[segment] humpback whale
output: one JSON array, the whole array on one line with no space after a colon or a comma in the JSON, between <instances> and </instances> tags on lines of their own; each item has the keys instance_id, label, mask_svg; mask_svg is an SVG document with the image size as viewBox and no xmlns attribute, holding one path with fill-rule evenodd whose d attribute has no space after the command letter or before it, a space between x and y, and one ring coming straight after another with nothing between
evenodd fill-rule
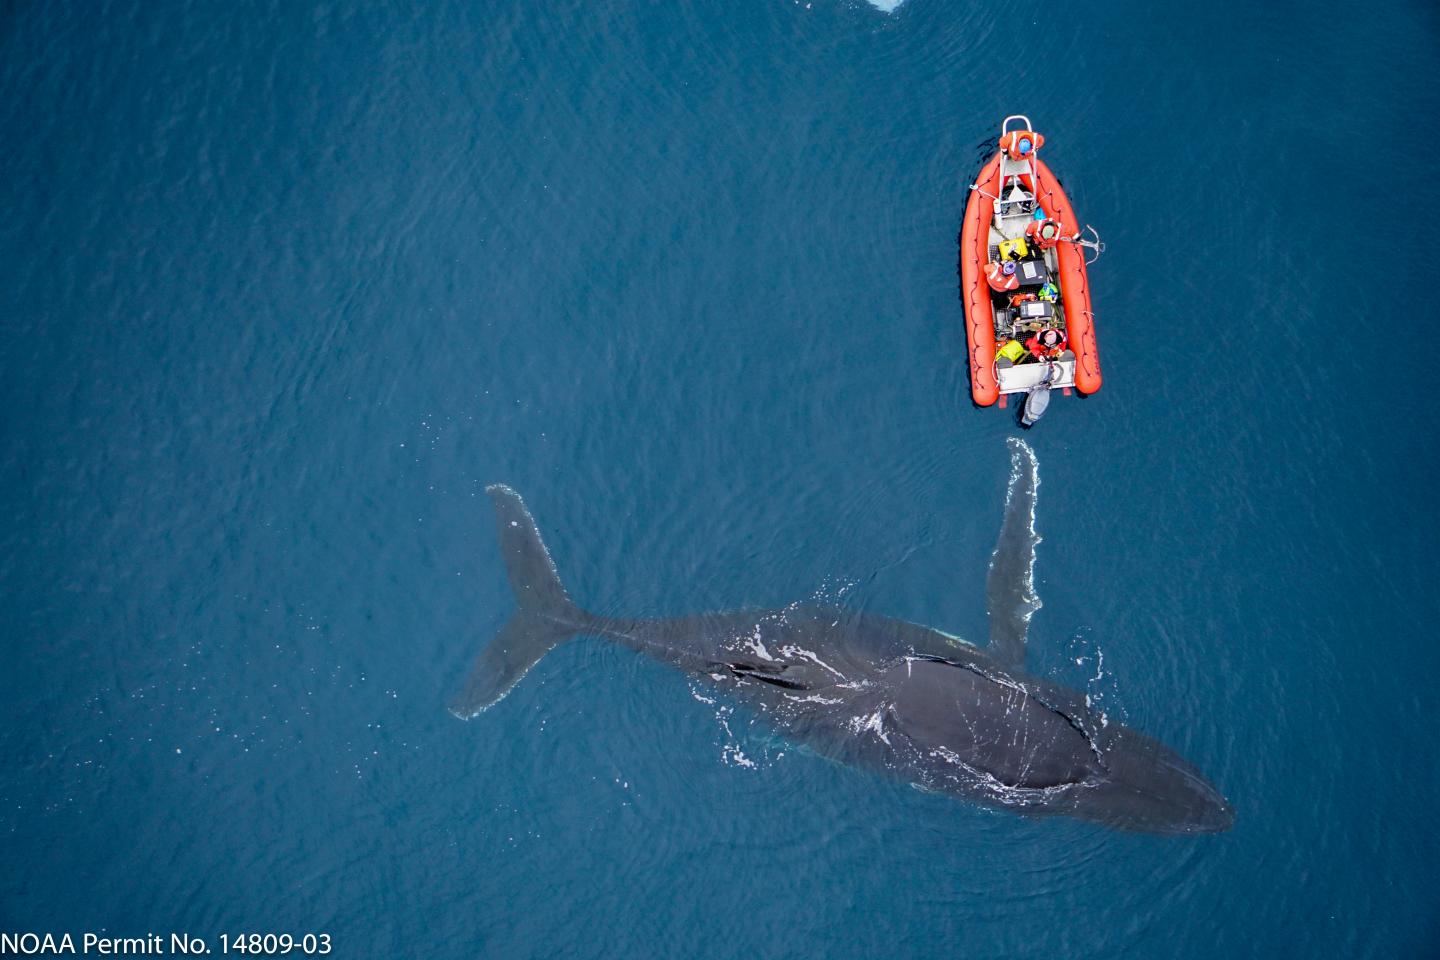
<instances>
[{"instance_id":1,"label":"humpback whale","mask_svg":"<svg viewBox=\"0 0 1440 960\"><path fill-rule=\"evenodd\" d=\"M833 760L988 806L1029 815L1065 815L1122 830L1161 834L1215 833L1232 826L1234 810L1197 768L1159 741L1091 711L1083 694L1026 672L1024 664L1028 623L1040 604L1034 588L1038 470L1033 451L1021 440L1010 438L1011 468L1002 523L987 578L990 642L983 649L936 629L869 613L801 602L776 610L721 612L665 619L620 619L591 615L571 599L520 495L505 485L489 486L500 544L518 610L483 651L450 710L466 720L498 703L537 661L557 645L579 635L608 640L676 667L752 708L781 735Z\"/></svg>"}]
</instances>

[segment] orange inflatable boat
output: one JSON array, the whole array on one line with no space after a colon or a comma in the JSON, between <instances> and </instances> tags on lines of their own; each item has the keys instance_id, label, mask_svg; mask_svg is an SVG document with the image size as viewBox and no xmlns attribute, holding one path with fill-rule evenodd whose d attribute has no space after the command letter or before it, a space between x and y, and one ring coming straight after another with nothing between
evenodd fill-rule
<instances>
[{"instance_id":1,"label":"orange inflatable boat","mask_svg":"<svg viewBox=\"0 0 1440 960\"><path fill-rule=\"evenodd\" d=\"M1060 184L1038 154L1045 140L1023 115L1003 120L998 151L971 185L960 242L960 265L973 399L977 405L1005 404L1009 394L1026 394L1025 425L1031 425L1046 408L1052 388L1089 394L1099 391L1102 381L1086 270L1105 248L1091 227L1082 226Z\"/></svg>"}]
</instances>

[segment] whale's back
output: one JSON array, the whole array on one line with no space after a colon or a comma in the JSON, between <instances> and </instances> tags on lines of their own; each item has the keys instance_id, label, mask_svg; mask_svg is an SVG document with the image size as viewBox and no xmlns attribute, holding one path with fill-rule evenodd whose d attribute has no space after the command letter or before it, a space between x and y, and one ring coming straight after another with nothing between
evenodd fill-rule
<instances>
[{"instance_id":1,"label":"whale's back","mask_svg":"<svg viewBox=\"0 0 1440 960\"><path fill-rule=\"evenodd\" d=\"M1082 782L1102 769L1088 738L1064 715L1031 695L1020 683L992 677L966 666L936 660L914 659L896 667L897 679L893 709L896 724L916 746L990 775L1006 786L1020 788L1042 788Z\"/></svg>"}]
</instances>

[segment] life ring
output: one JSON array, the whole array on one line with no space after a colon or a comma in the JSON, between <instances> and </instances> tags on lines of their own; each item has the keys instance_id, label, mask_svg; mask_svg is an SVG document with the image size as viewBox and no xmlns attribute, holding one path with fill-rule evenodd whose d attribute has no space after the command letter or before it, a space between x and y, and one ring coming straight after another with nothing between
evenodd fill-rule
<instances>
[{"instance_id":1,"label":"life ring","mask_svg":"<svg viewBox=\"0 0 1440 960\"><path fill-rule=\"evenodd\" d=\"M1030 158L1043 145L1044 139L1042 135L1030 130L1015 130L1001 136L999 143L1000 149L1005 151L1010 158L1017 161Z\"/></svg>"},{"instance_id":2,"label":"life ring","mask_svg":"<svg viewBox=\"0 0 1440 960\"><path fill-rule=\"evenodd\" d=\"M991 288L998 292L1007 292L1017 289L1019 285L1018 269L1013 261L988 261L986 268L986 279Z\"/></svg>"},{"instance_id":3,"label":"life ring","mask_svg":"<svg viewBox=\"0 0 1440 960\"><path fill-rule=\"evenodd\" d=\"M1031 240L1042 249L1054 248L1062 238L1062 224L1052 217L1039 220L1033 220L1026 226L1026 237Z\"/></svg>"}]
</instances>

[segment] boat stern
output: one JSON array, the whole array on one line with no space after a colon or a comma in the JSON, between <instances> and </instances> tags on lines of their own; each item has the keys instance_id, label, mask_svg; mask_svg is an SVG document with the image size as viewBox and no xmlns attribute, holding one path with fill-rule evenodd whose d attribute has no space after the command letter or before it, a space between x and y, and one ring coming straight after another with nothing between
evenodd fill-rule
<instances>
[{"instance_id":1,"label":"boat stern","mask_svg":"<svg viewBox=\"0 0 1440 960\"><path fill-rule=\"evenodd\" d=\"M1002 357L996 361L996 377L1001 397L1013 394L1027 394L1038 387L1045 386L1053 389L1074 387L1076 361L1073 352L1067 351L1054 360L1016 365Z\"/></svg>"}]
</instances>

